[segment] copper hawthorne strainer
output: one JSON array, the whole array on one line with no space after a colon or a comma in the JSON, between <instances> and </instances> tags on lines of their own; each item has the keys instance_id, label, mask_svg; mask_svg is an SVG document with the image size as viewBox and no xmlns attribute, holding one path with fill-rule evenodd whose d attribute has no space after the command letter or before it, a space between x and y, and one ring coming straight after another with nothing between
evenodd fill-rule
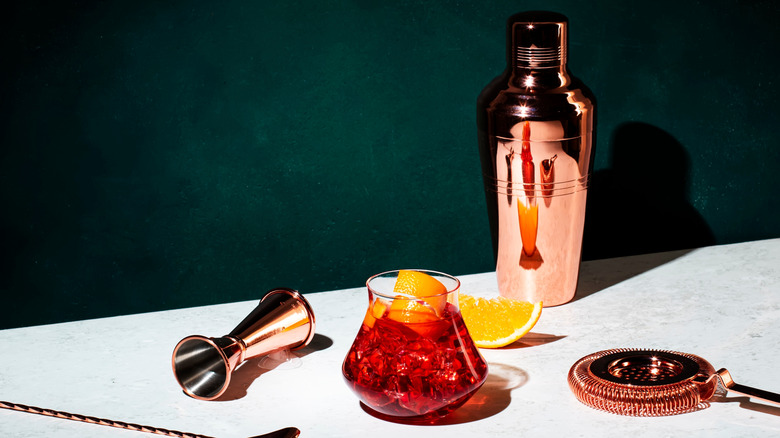
<instances>
[{"instance_id":1,"label":"copper hawthorne strainer","mask_svg":"<svg viewBox=\"0 0 780 438\"><path fill-rule=\"evenodd\" d=\"M568 380L572 392L583 403L594 408L621 415L638 416L662 416L679 414L699 410L708 406L707 401L715 394L719 382L728 390L774 403L780 404L780 394L769 392L735 383L726 368L716 371L709 362L695 355L665 350L633 349L612 349L598 352L584 357L575 363L569 371Z\"/></svg>"}]
</instances>

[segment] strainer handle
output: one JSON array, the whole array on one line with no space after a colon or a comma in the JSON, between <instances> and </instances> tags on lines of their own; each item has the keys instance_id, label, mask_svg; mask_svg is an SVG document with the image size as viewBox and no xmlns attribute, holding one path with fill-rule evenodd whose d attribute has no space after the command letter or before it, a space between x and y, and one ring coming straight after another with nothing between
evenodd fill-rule
<instances>
[{"instance_id":1,"label":"strainer handle","mask_svg":"<svg viewBox=\"0 0 780 438\"><path fill-rule=\"evenodd\" d=\"M726 388L731 391L780 405L780 394L775 393L747 386L739 384L735 382L727 369L723 368L717 371L717 373L721 381Z\"/></svg>"}]
</instances>

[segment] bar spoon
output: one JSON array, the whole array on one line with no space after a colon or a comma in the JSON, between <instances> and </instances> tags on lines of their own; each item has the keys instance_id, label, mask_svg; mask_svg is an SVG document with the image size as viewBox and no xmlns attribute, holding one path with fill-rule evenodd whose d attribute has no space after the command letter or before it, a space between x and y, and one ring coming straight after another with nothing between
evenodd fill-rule
<instances>
[{"instance_id":1,"label":"bar spoon","mask_svg":"<svg viewBox=\"0 0 780 438\"><path fill-rule=\"evenodd\" d=\"M75 414L30 406L3 401L0 401L0 408L70 420L112 427L134 431L143 432L168 436L179 438L213 438L208 436L135 424ZM264 434L255 436L248 438L297 438L300 434L300 430L293 427L288 427Z\"/></svg>"}]
</instances>

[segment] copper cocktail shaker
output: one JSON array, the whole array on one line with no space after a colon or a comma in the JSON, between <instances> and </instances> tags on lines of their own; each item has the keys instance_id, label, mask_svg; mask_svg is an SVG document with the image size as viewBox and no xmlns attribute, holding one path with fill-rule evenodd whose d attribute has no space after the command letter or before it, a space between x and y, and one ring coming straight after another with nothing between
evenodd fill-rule
<instances>
[{"instance_id":1,"label":"copper cocktail shaker","mask_svg":"<svg viewBox=\"0 0 780 438\"><path fill-rule=\"evenodd\" d=\"M564 15L551 12L534 11L517 14L508 20L507 69L483 90L478 100L479 143L500 295L533 302L543 301L546 307L569 302L575 294L580 264L587 192L594 154L595 100L591 92L568 71L567 64L568 20Z\"/></svg>"}]
</instances>

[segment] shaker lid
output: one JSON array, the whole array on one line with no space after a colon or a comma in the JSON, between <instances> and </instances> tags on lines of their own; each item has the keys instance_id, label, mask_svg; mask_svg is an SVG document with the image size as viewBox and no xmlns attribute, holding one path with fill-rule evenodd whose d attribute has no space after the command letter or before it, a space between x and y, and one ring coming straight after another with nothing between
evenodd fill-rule
<instances>
[{"instance_id":1,"label":"shaker lid","mask_svg":"<svg viewBox=\"0 0 780 438\"><path fill-rule=\"evenodd\" d=\"M567 17L559 13L544 11L529 11L516 14L508 19L508 29L510 58L514 66L530 68L556 68L566 64L567 56L567 47L568 21Z\"/></svg>"}]
</instances>

